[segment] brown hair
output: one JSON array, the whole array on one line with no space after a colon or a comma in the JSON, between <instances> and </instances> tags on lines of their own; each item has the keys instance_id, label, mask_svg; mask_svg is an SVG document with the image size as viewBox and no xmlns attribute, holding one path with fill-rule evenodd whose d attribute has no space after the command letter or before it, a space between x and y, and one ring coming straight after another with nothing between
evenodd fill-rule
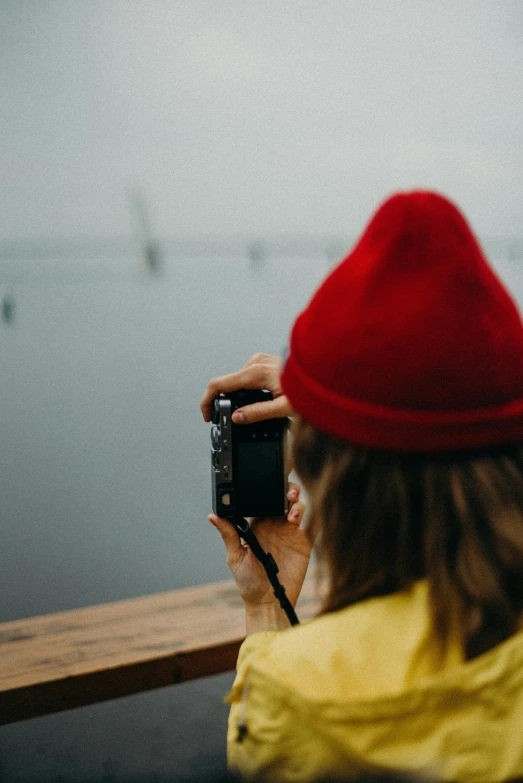
<instances>
[{"instance_id":1,"label":"brown hair","mask_svg":"<svg viewBox=\"0 0 523 783\"><path fill-rule=\"evenodd\" d=\"M406 588L422 577L428 580L433 622L437 637L444 647L451 628L453 609L458 613L466 660L479 655L512 635L518 628L523 608L523 445L509 446L476 453L414 454L377 451L352 445L319 431L298 417L294 424L294 457L296 469L310 497L309 531L317 541L318 560L328 576L328 589L322 612L331 612L370 597L383 596Z\"/></svg>"}]
</instances>

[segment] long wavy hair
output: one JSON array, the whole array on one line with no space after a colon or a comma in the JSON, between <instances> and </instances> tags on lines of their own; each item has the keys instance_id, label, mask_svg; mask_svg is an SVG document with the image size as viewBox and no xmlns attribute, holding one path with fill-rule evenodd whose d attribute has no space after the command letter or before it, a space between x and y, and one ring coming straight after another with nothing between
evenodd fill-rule
<instances>
[{"instance_id":1,"label":"long wavy hair","mask_svg":"<svg viewBox=\"0 0 523 783\"><path fill-rule=\"evenodd\" d=\"M443 647L449 638L454 617L458 617L465 659L470 659L494 647L517 631L523 610L523 444L471 453L417 454L378 451L347 444L316 429L297 416L293 428L294 465L310 497L309 530L316 543L319 565L327 575L327 590L322 612L332 612L367 598L387 595L404 589L423 577L428 581L433 627Z\"/></svg>"}]
</instances>

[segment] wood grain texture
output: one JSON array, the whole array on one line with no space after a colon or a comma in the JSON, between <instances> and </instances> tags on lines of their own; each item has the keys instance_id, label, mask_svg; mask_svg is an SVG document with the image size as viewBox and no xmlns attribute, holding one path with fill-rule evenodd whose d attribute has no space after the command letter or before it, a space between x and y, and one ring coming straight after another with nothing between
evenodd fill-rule
<instances>
[{"instance_id":1,"label":"wood grain texture","mask_svg":"<svg viewBox=\"0 0 523 783\"><path fill-rule=\"evenodd\" d=\"M238 651L245 634L243 604L232 580L0 624L0 725L224 672L234 669ZM317 610L313 575L308 575L297 608L301 620L309 619Z\"/></svg>"}]
</instances>

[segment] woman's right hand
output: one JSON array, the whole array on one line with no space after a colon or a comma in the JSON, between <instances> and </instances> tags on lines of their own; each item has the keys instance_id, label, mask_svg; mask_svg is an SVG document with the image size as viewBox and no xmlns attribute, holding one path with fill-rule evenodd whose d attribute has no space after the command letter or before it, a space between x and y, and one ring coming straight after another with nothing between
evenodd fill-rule
<instances>
[{"instance_id":1,"label":"woman's right hand","mask_svg":"<svg viewBox=\"0 0 523 783\"><path fill-rule=\"evenodd\" d=\"M237 372L214 378L210 381L201 401L200 406L205 422L211 421L211 410L212 402L220 393L235 391L241 389L268 389L273 395L273 400L251 404L238 409L234 413L232 419L237 424L247 424L271 418L284 418L292 415L293 411L287 398L283 393L280 383L280 377L282 362L280 358L265 353L257 353Z\"/></svg>"},{"instance_id":2,"label":"woman's right hand","mask_svg":"<svg viewBox=\"0 0 523 783\"><path fill-rule=\"evenodd\" d=\"M227 554L227 562L245 604L246 614L247 633L268 630L276 630L288 627L289 622L279 605L264 569L247 544L242 541L231 523L212 514L207 518L217 528L223 540ZM293 606L297 602L307 570L311 552L312 544L307 530L301 527L301 523L306 505L300 497L300 488L298 484L289 483L288 499L292 504L287 517L266 519L252 519L250 525L263 549L273 555L279 570L279 577Z\"/></svg>"}]
</instances>

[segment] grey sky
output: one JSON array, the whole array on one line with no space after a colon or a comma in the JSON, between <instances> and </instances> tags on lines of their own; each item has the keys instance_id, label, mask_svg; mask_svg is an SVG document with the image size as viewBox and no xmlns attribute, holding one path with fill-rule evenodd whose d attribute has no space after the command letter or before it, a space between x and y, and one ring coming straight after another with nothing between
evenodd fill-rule
<instances>
[{"instance_id":1,"label":"grey sky","mask_svg":"<svg viewBox=\"0 0 523 783\"><path fill-rule=\"evenodd\" d=\"M433 187L449 194L461 205L480 234L523 234L523 2L516 0L151 0L2 0L0 7L0 238L128 235L132 229L125 187L140 185L150 200L155 228L160 234L307 232L351 235L359 231L378 202L395 188Z\"/></svg>"}]
</instances>

